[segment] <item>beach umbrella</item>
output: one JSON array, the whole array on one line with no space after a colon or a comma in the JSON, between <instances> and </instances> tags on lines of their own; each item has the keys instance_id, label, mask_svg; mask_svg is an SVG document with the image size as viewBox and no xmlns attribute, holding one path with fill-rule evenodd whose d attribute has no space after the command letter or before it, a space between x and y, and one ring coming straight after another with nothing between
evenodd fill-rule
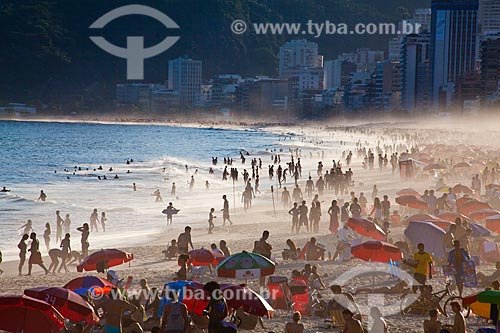
<instances>
[{"instance_id":1,"label":"beach umbrella","mask_svg":"<svg viewBox=\"0 0 500 333\"><path fill-rule=\"evenodd\" d=\"M374 239L374 240L385 241L387 240L387 236L385 232L375 223L365 219L356 217L348 218L347 226L360 235Z\"/></svg>"},{"instance_id":2,"label":"beach umbrella","mask_svg":"<svg viewBox=\"0 0 500 333\"><path fill-rule=\"evenodd\" d=\"M134 259L133 254L124 252L120 250L116 249L104 249L93 253L85 258L77 267L77 272L90 271L97 270L97 266L103 264L108 268L120 265L124 263L129 262Z\"/></svg>"},{"instance_id":3,"label":"beach umbrella","mask_svg":"<svg viewBox=\"0 0 500 333\"><path fill-rule=\"evenodd\" d=\"M450 187L446 185L441 187L440 187L436 190L437 192L448 193L450 188Z\"/></svg>"},{"instance_id":4,"label":"beach umbrella","mask_svg":"<svg viewBox=\"0 0 500 333\"><path fill-rule=\"evenodd\" d=\"M486 224L485 225L488 230L500 233L500 215L496 215L488 217L485 220Z\"/></svg>"},{"instance_id":5,"label":"beach umbrella","mask_svg":"<svg viewBox=\"0 0 500 333\"><path fill-rule=\"evenodd\" d=\"M39 333L43 332L50 333L60 332L64 327L64 318L53 306L43 301L25 295L17 296L0 296L0 331L3 331L16 333L20 332L27 333Z\"/></svg>"},{"instance_id":6,"label":"beach umbrella","mask_svg":"<svg viewBox=\"0 0 500 333\"><path fill-rule=\"evenodd\" d=\"M402 260L402 255L401 250L397 247L391 244L379 241L368 241L352 247L351 248L351 252L354 257L361 259L365 261L378 262L386 263L391 260L398 261Z\"/></svg>"},{"instance_id":7,"label":"beach umbrella","mask_svg":"<svg viewBox=\"0 0 500 333\"><path fill-rule=\"evenodd\" d=\"M405 196L400 196L395 199L396 203L400 205L421 210L427 209L428 207L428 203L421 199L414 196L413 196L403 195Z\"/></svg>"},{"instance_id":8,"label":"beach umbrella","mask_svg":"<svg viewBox=\"0 0 500 333\"><path fill-rule=\"evenodd\" d=\"M468 214L469 217L476 220L483 220L488 217L498 215L500 215L500 212L496 211L497 210L486 208L488 209L482 209L475 211L472 212Z\"/></svg>"},{"instance_id":9,"label":"beach umbrella","mask_svg":"<svg viewBox=\"0 0 500 333\"><path fill-rule=\"evenodd\" d=\"M455 224L456 223L445 220L439 219L437 219L435 220L420 221L423 222L429 222L435 225L444 230L447 230L450 226Z\"/></svg>"},{"instance_id":10,"label":"beach umbrella","mask_svg":"<svg viewBox=\"0 0 500 333\"><path fill-rule=\"evenodd\" d=\"M416 221L425 221L438 220L440 219L436 216L431 214L425 213L419 213L421 214L416 214L411 216L406 219L407 222Z\"/></svg>"},{"instance_id":11,"label":"beach umbrella","mask_svg":"<svg viewBox=\"0 0 500 333\"><path fill-rule=\"evenodd\" d=\"M468 220L469 218L462 214L461 214L454 212L443 212L445 213L438 214L437 217L441 219L449 221L454 223L456 219L456 218L460 218L463 220Z\"/></svg>"},{"instance_id":12,"label":"beach umbrella","mask_svg":"<svg viewBox=\"0 0 500 333\"><path fill-rule=\"evenodd\" d=\"M474 237L484 237L489 236L491 235L490 231L481 225L479 224L470 222L468 225L469 225L470 229L472 229L472 233L471 236Z\"/></svg>"},{"instance_id":13,"label":"beach umbrella","mask_svg":"<svg viewBox=\"0 0 500 333\"><path fill-rule=\"evenodd\" d=\"M455 184L457 185L453 186L452 191L454 194L464 193L465 194L472 194L473 192L473 190L469 187L465 185L461 184Z\"/></svg>"},{"instance_id":14,"label":"beach umbrella","mask_svg":"<svg viewBox=\"0 0 500 333\"><path fill-rule=\"evenodd\" d=\"M446 169L447 167L441 164L433 163L431 164L429 164L423 168L423 171L427 171L438 170Z\"/></svg>"},{"instance_id":15,"label":"beach umbrella","mask_svg":"<svg viewBox=\"0 0 500 333\"><path fill-rule=\"evenodd\" d=\"M27 296L42 300L52 305L56 309L57 309L62 316L75 322L81 322L83 321L87 324L92 325L96 325L99 323L99 319L96 314L92 306L88 303L79 295L68 289L57 287L37 287L39 288L26 289L23 293Z\"/></svg>"},{"instance_id":16,"label":"beach umbrella","mask_svg":"<svg viewBox=\"0 0 500 333\"><path fill-rule=\"evenodd\" d=\"M500 291L496 290L486 290L488 291L483 291L478 294L477 295L477 301L482 303L486 303L500 305Z\"/></svg>"},{"instance_id":17,"label":"beach umbrella","mask_svg":"<svg viewBox=\"0 0 500 333\"><path fill-rule=\"evenodd\" d=\"M413 245L417 245L419 243L424 243L426 251L435 255L435 256L442 257L446 255L442 243L442 239L445 233L445 231L437 226L429 222L410 222L404 232L405 235L410 241Z\"/></svg>"},{"instance_id":18,"label":"beach umbrella","mask_svg":"<svg viewBox=\"0 0 500 333\"><path fill-rule=\"evenodd\" d=\"M219 277L242 279L258 278L263 276L272 275L275 270L275 263L260 254L243 251L243 252L234 254L226 258L216 267L217 275Z\"/></svg>"},{"instance_id":19,"label":"beach umbrella","mask_svg":"<svg viewBox=\"0 0 500 333\"><path fill-rule=\"evenodd\" d=\"M85 276L76 278L70 281L62 287L71 290L80 295L84 295L91 291L94 295L108 294L111 290L111 289L116 287L116 285L109 281L95 276Z\"/></svg>"},{"instance_id":20,"label":"beach umbrella","mask_svg":"<svg viewBox=\"0 0 500 333\"><path fill-rule=\"evenodd\" d=\"M170 303L170 299L168 297L168 291L174 291L177 293L179 302L185 304L188 312L197 315L202 316L203 312L206 308L208 304L208 300L203 289L203 284L196 282L192 281L188 281L178 280L180 281L175 281L165 284L166 295L161 298L160 303L158 314L159 315L163 314L163 309L166 304Z\"/></svg>"},{"instance_id":21,"label":"beach umbrella","mask_svg":"<svg viewBox=\"0 0 500 333\"><path fill-rule=\"evenodd\" d=\"M256 316L263 317L265 316L269 318L273 317L275 311L269 303L260 295L245 285L225 284L221 284L221 290L227 302L229 308L236 310L241 307L242 307L245 312Z\"/></svg>"},{"instance_id":22,"label":"beach umbrella","mask_svg":"<svg viewBox=\"0 0 500 333\"><path fill-rule=\"evenodd\" d=\"M215 257L213 253L209 250L201 248L202 249L199 249L193 250L189 252L189 256L191 264L195 266L209 266L213 264Z\"/></svg>"},{"instance_id":23,"label":"beach umbrella","mask_svg":"<svg viewBox=\"0 0 500 333\"><path fill-rule=\"evenodd\" d=\"M458 208L459 208L465 204L465 203L473 201L476 201L476 199L466 196L465 196L458 199L457 198L456 204Z\"/></svg>"},{"instance_id":24,"label":"beach umbrella","mask_svg":"<svg viewBox=\"0 0 500 333\"><path fill-rule=\"evenodd\" d=\"M419 198L421 197L420 193L412 188L406 188L396 192L397 195L399 196L403 196L407 195L414 196Z\"/></svg>"},{"instance_id":25,"label":"beach umbrella","mask_svg":"<svg viewBox=\"0 0 500 333\"><path fill-rule=\"evenodd\" d=\"M461 162L456 164L452 167L456 169L461 168L469 168L472 166L468 163L464 162Z\"/></svg>"},{"instance_id":26,"label":"beach umbrella","mask_svg":"<svg viewBox=\"0 0 500 333\"><path fill-rule=\"evenodd\" d=\"M474 201L468 201L462 204L458 209L460 213L468 216L471 213L475 211L486 209L490 209L492 208L488 203L476 200L472 200Z\"/></svg>"}]
</instances>

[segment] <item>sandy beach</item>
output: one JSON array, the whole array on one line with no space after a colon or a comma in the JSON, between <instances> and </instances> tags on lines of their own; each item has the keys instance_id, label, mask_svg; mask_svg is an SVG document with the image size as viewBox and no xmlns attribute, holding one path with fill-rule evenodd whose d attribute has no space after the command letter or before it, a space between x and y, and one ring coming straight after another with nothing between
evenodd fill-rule
<instances>
[{"instance_id":1,"label":"sandy beach","mask_svg":"<svg viewBox=\"0 0 500 333\"><path fill-rule=\"evenodd\" d=\"M291 234L291 218L278 200L282 190L273 181L268 181L267 170L271 154L279 154L283 164L289 160L290 153L286 149L301 149L302 176L298 183L303 189L307 174L317 180L316 169L318 161L322 160L326 170L330 168L333 160L341 160L343 150L354 152L352 166L354 185L350 190L358 194L364 191L370 205L373 201L370 197L373 185L377 185L379 192L378 196L388 195L391 202L391 210L399 210L403 216L410 214L395 203L396 192L409 186L421 193L427 189L434 189L438 177L428 177L420 181L402 182L399 173L393 174L390 168L367 170L362 167L363 160L355 155L356 146L374 149L395 146L400 153L416 144L421 147L443 142L451 146L475 145L485 151L491 151L491 158L495 160L500 144L495 138L500 136L500 131L488 130L489 139L487 143L481 130L456 128L448 129L440 125L418 124L391 125L381 124L376 126L340 127L311 126L307 127L290 127L268 126L262 131L284 135L295 135L299 138L282 145L283 152L278 151L260 155L250 152L249 158L263 158L263 167L260 174L262 180L260 190L249 211L245 213L240 200L236 200L236 208L234 214L232 196L230 200L233 226L221 226L221 215L215 222L216 226L213 234L207 234L206 217L209 211L193 212L192 223L184 221L180 226L174 217L173 226L159 229L144 239L135 239L132 246L126 242L117 248L134 254L134 261L114 268L121 277L133 276L132 288L137 288L140 279L146 278L151 287L161 287L172 280L178 268L177 262L164 259L163 253L169 241L176 238L186 224L193 225L192 237L195 248L209 248L211 243L218 244L221 239L226 240L233 253L252 250L254 241L258 240L265 229L271 234L269 241L273 246L272 257L276 264L276 274L290 278L292 270L301 270L307 262L303 260L289 261L283 260L281 253L286 246L285 241L290 238L301 248L313 236L331 253L335 252L337 238L328 231L328 216L326 212L333 199L350 201L349 195L336 195L331 191L326 191L321 201L323 214L318 233L307 234L304 230L299 235ZM74 265L70 267L70 274L45 274L36 266L32 276L17 276L18 261L3 261L0 267L4 272L0 277L0 294L21 294L24 289L40 286L61 286L73 278L90 273L77 273ZM396 310L399 306L399 298L395 296L381 296L382 311L388 324L389 332L423 332L422 324L425 317L413 315L404 316ZM328 286L336 283L338 277L357 268L376 270L377 264L355 259L344 262L330 261L312 262L318 267L324 283ZM343 286L347 292L359 287L384 286L396 283L385 275L381 274L370 278L356 276L347 284ZM290 320L291 311L278 310L272 319L264 319L265 329L257 328L256 332L283 332L285 324ZM231 194L231 185L216 183L211 190L202 194L218 213L222 204L220 198L222 193ZM323 318L312 317L302 317L306 332L331 332ZM373 304L367 295L358 295L356 300L362 311L364 321L369 321L369 307ZM435 291L443 289L445 278L440 267L436 267L436 273L430 282ZM392 243L404 239L404 226L391 226L388 240ZM485 320L472 315L467 320L468 332L474 332L479 327L485 327ZM476 270L489 274L494 271L494 264L481 264ZM482 290L481 288L467 288L463 295L472 295ZM320 292L326 301L332 297L331 290L327 289ZM249 287L258 290L258 280L250 280ZM234 156L234 166L243 169L238 157ZM286 185L289 189L293 188L293 179L289 176ZM215 277L206 274L201 282L208 282ZM271 184L274 188L275 213L270 188ZM494 233L486 239L498 241L498 234ZM91 246L91 252L101 248L94 242ZM241 283L241 281L220 279L221 282ZM73 239L74 248L80 247L78 239ZM441 321L451 323L452 319L441 317ZM470 185L470 179L462 179L464 184ZM201 181L196 191L203 192ZM50 263L48 257L44 257L45 264ZM484 166L480 165L475 168L480 171ZM309 205L312 198L306 198ZM189 220L191 212L186 212Z\"/></svg>"}]
</instances>

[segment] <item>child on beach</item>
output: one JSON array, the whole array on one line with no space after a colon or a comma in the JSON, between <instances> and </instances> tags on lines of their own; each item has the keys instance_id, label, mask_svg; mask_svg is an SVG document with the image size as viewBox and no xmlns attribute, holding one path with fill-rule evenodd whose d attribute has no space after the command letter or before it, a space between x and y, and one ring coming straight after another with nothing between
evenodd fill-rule
<instances>
[{"instance_id":1,"label":"child on beach","mask_svg":"<svg viewBox=\"0 0 500 333\"><path fill-rule=\"evenodd\" d=\"M208 222L209 222L208 234L212 234L212 232L215 226L213 222L213 220L217 217L213 215L215 210L216 209L212 208L210 210Z\"/></svg>"}]
</instances>

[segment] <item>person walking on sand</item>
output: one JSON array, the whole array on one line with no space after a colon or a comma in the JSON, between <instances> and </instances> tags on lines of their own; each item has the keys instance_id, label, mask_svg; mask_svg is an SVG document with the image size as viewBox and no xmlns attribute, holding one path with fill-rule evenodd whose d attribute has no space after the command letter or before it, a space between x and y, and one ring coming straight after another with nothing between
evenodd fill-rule
<instances>
[{"instance_id":1,"label":"person walking on sand","mask_svg":"<svg viewBox=\"0 0 500 333\"><path fill-rule=\"evenodd\" d=\"M226 195L223 195L222 200L223 198L223 209L221 210L223 213L223 226L225 226L226 222L226 220L229 221L230 225L234 225L233 224L230 218L229 203L229 202Z\"/></svg>"},{"instance_id":2,"label":"person walking on sand","mask_svg":"<svg viewBox=\"0 0 500 333\"><path fill-rule=\"evenodd\" d=\"M209 225L208 230L208 234L212 234L212 232L215 226L213 222L213 220L217 217L214 214L215 209L213 208L211 208L209 213L209 217L208 221Z\"/></svg>"},{"instance_id":3,"label":"person walking on sand","mask_svg":"<svg viewBox=\"0 0 500 333\"><path fill-rule=\"evenodd\" d=\"M62 232L64 224L64 220L63 219L60 215L60 211L58 209L56 212L56 244L62 240Z\"/></svg>"},{"instance_id":4,"label":"person walking on sand","mask_svg":"<svg viewBox=\"0 0 500 333\"><path fill-rule=\"evenodd\" d=\"M330 220L329 229L331 233L331 234L335 234L338 231L339 225L338 215L340 214L340 209L337 204L337 200L333 200L331 205L328 211L329 216L330 214Z\"/></svg>"},{"instance_id":5,"label":"person walking on sand","mask_svg":"<svg viewBox=\"0 0 500 333\"><path fill-rule=\"evenodd\" d=\"M24 234L21 239L17 246L20 251L19 254L20 262L18 267L19 275L20 277L22 274L22 270L26 260L27 249L27 245L26 242L29 238L28 234Z\"/></svg>"},{"instance_id":6,"label":"person walking on sand","mask_svg":"<svg viewBox=\"0 0 500 333\"><path fill-rule=\"evenodd\" d=\"M41 254L39 250L39 241L38 241L36 233L32 232L34 233L31 233L30 238L32 240L30 248L28 251L31 252L28 262L28 274L26 275L31 275L32 270L32 266L35 264L40 266L45 272L45 275L49 273L46 267L44 266Z\"/></svg>"},{"instance_id":7,"label":"person walking on sand","mask_svg":"<svg viewBox=\"0 0 500 333\"><path fill-rule=\"evenodd\" d=\"M86 258L88 255L89 245L88 238L90 233L89 230L89 225L86 223L84 223L82 227L78 227L77 230L77 231L81 232L81 242L82 254L82 258Z\"/></svg>"},{"instance_id":8,"label":"person walking on sand","mask_svg":"<svg viewBox=\"0 0 500 333\"><path fill-rule=\"evenodd\" d=\"M71 227L71 223L70 214L66 214L64 222L65 235L67 233L70 233Z\"/></svg>"},{"instance_id":9,"label":"person walking on sand","mask_svg":"<svg viewBox=\"0 0 500 333\"><path fill-rule=\"evenodd\" d=\"M40 194L37 200L38 201L42 200L40 201L45 202L47 197L47 196L42 189L40 192Z\"/></svg>"},{"instance_id":10,"label":"person walking on sand","mask_svg":"<svg viewBox=\"0 0 500 333\"><path fill-rule=\"evenodd\" d=\"M47 252L49 251L50 247L50 243L51 237L50 239L51 232L51 228L49 223L46 223L45 228L46 226L43 237L44 237L44 241Z\"/></svg>"},{"instance_id":11,"label":"person walking on sand","mask_svg":"<svg viewBox=\"0 0 500 333\"><path fill-rule=\"evenodd\" d=\"M103 233L106 232L106 224L107 220L105 212L102 212L101 216L101 220L100 220L103 232Z\"/></svg>"},{"instance_id":12,"label":"person walking on sand","mask_svg":"<svg viewBox=\"0 0 500 333\"><path fill-rule=\"evenodd\" d=\"M171 192L171 196L175 197L176 193L176 187L175 182L172 183Z\"/></svg>"},{"instance_id":13,"label":"person walking on sand","mask_svg":"<svg viewBox=\"0 0 500 333\"><path fill-rule=\"evenodd\" d=\"M303 200L301 206L299 206L299 225L297 233L300 231L300 227L303 225L305 225L307 232L308 233L309 233L308 218L308 207L306 206L306 202L307 201Z\"/></svg>"},{"instance_id":14,"label":"person walking on sand","mask_svg":"<svg viewBox=\"0 0 500 333\"><path fill-rule=\"evenodd\" d=\"M370 309L370 314L372 321L371 330L370 328L369 333L386 333L388 332L388 328L387 323L383 317L381 311L378 307L375 306Z\"/></svg>"},{"instance_id":15,"label":"person walking on sand","mask_svg":"<svg viewBox=\"0 0 500 333\"><path fill-rule=\"evenodd\" d=\"M286 187L284 187L283 190L281 197L281 201L284 209L287 209L289 207L290 199L290 194Z\"/></svg>"},{"instance_id":16,"label":"person walking on sand","mask_svg":"<svg viewBox=\"0 0 500 333\"><path fill-rule=\"evenodd\" d=\"M470 258L466 250L462 248L459 240L453 241L454 249L449 252L448 257L448 264L454 267L456 272L455 277L456 284L459 292L460 298L462 295L464 283L464 264L471 259Z\"/></svg>"},{"instance_id":17,"label":"person walking on sand","mask_svg":"<svg viewBox=\"0 0 500 333\"><path fill-rule=\"evenodd\" d=\"M66 261L68 258L71 252L70 238L70 234L68 233L62 241L60 245L62 262L59 268L58 273L60 273L62 268L64 268L65 272L68 273L69 271L66 265Z\"/></svg>"},{"instance_id":18,"label":"person walking on sand","mask_svg":"<svg viewBox=\"0 0 500 333\"><path fill-rule=\"evenodd\" d=\"M95 228L95 232L98 232L98 228L97 223L99 222L98 213L97 209L94 209L90 217L90 229L93 233Z\"/></svg>"},{"instance_id":19,"label":"person walking on sand","mask_svg":"<svg viewBox=\"0 0 500 333\"><path fill-rule=\"evenodd\" d=\"M292 226L291 233L293 234L295 229L296 234L297 233L299 232L299 217L300 211L299 211L297 203L296 202L292 205L294 206L287 212L292 216Z\"/></svg>"}]
</instances>

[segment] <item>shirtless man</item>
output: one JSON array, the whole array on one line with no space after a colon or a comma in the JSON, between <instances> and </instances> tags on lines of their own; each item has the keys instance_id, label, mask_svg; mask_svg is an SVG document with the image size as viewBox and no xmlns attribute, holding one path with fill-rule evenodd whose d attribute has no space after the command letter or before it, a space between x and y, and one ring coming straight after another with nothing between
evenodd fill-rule
<instances>
[{"instance_id":1,"label":"shirtless man","mask_svg":"<svg viewBox=\"0 0 500 333\"><path fill-rule=\"evenodd\" d=\"M185 228L185 232L180 234L177 241L179 250L179 254L184 254L188 253L189 247L190 245L192 250L193 249L194 249L191 239L191 227L187 226Z\"/></svg>"},{"instance_id":2,"label":"shirtless man","mask_svg":"<svg viewBox=\"0 0 500 333\"><path fill-rule=\"evenodd\" d=\"M466 326L466 322L464 317L462 313L462 308L459 302L454 301L450 303L452 310L455 314L452 332L455 333L466 333L467 329Z\"/></svg>"},{"instance_id":3,"label":"shirtless man","mask_svg":"<svg viewBox=\"0 0 500 333\"><path fill-rule=\"evenodd\" d=\"M103 304L103 309L105 313L106 322L105 329L104 333L122 333L122 317L124 312L127 311L135 312L138 310L135 306L124 300L118 298L116 299L111 299ZM115 288L111 291L111 295L115 295L119 293L118 289Z\"/></svg>"},{"instance_id":4,"label":"shirtless man","mask_svg":"<svg viewBox=\"0 0 500 333\"><path fill-rule=\"evenodd\" d=\"M345 325L344 328L343 333L363 333L364 331L360 321L354 318L353 317L353 313L348 309L346 309L342 311L342 315L345 321Z\"/></svg>"},{"instance_id":5,"label":"shirtless man","mask_svg":"<svg viewBox=\"0 0 500 333\"><path fill-rule=\"evenodd\" d=\"M424 333L440 333L441 331L442 325L440 321L438 319L439 312L435 309L431 309L429 312L430 319L428 319L424 320L423 326L424 330Z\"/></svg>"}]
</instances>

